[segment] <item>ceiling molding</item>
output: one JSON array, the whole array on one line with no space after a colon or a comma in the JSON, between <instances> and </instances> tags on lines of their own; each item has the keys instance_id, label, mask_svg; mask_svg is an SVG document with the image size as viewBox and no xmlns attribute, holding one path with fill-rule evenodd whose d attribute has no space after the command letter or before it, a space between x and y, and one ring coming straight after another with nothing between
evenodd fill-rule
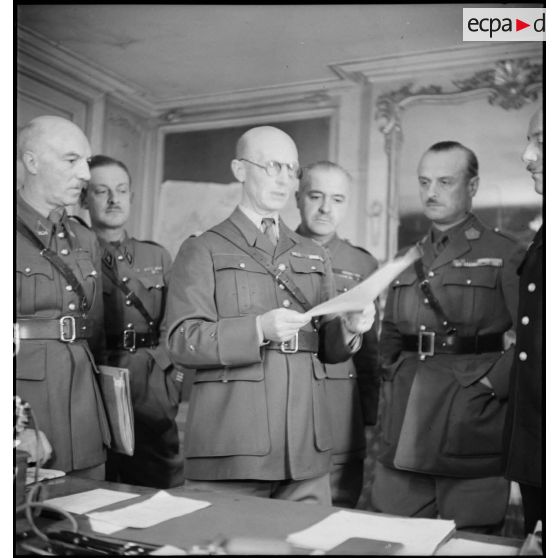
<instances>
[{"instance_id":1,"label":"ceiling molding","mask_svg":"<svg viewBox=\"0 0 558 558\"><path fill-rule=\"evenodd\" d=\"M501 42L459 46L454 48L386 56L363 60L334 63L329 65L330 69L342 79L348 80L358 83L366 83L386 81L393 81L414 76L420 73L456 68L465 69L486 64L490 64L508 57L535 58L541 60L543 48L542 43L518 42Z\"/></svg>"}]
</instances>

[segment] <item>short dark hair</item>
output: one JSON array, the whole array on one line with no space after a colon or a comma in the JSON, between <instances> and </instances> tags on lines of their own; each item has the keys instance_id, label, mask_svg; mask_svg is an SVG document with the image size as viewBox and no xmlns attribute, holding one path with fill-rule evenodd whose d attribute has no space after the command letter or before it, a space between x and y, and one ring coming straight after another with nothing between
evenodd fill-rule
<instances>
[{"instance_id":1,"label":"short dark hair","mask_svg":"<svg viewBox=\"0 0 558 558\"><path fill-rule=\"evenodd\" d=\"M351 183L352 177L346 169L339 165L333 162L329 161L319 161L306 166L301 169L301 176L299 184L299 189L303 190L310 184L311 180L310 176L312 171L317 170L323 170L328 171L333 170L337 170L344 174Z\"/></svg>"},{"instance_id":2,"label":"short dark hair","mask_svg":"<svg viewBox=\"0 0 558 558\"><path fill-rule=\"evenodd\" d=\"M129 180L130 186L132 182L131 175L126 165L122 162L109 156L100 154L92 156L88 161L90 171L95 168L115 165L119 167L126 172Z\"/></svg>"},{"instance_id":3,"label":"short dark hair","mask_svg":"<svg viewBox=\"0 0 558 558\"><path fill-rule=\"evenodd\" d=\"M479 163L476 154L471 149L456 141L449 140L438 142L429 147L425 153L432 152L437 153L455 150L460 150L465 153L467 160L467 177L470 179L478 176L479 170Z\"/></svg>"}]
</instances>

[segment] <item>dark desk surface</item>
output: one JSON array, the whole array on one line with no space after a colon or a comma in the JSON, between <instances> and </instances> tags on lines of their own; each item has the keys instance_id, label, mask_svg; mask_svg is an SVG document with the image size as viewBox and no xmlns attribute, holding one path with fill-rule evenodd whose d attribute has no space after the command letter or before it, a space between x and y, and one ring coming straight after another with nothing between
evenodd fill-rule
<instances>
[{"instance_id":1,"label":"dark desk surface","mask_svg":"<svg viewBox=\"0 0 558 558\"><path fill-rule=\"evenodd\" d=\"M285 540L289 534L307 528L340 509L340 508L303 504L282 500L267 499L215 492L197 491L176 488L167 490L170 494L208 501L214 504L191 514L167 521L146 529L134 529L130 528L111 534L113 536L139 542L158 544L171 544L180 548L187 549L195 545L207 544L220 537L253 537ZM68 476L48 481L46 498L52 498L99 488L104 488L140 494L138 498L100 508L105 511L140 502L156 492L156 489L77 478ZM454 537L463 538L520 548L522 541L500 537L495 537L460 532ZM79 522L81 530L89 530L87 520L83 518ZM68 522L58 523L57 527L68 529ZM360 510L353 510L364 513L370 513Z\"/></svg>"}]
</instances>

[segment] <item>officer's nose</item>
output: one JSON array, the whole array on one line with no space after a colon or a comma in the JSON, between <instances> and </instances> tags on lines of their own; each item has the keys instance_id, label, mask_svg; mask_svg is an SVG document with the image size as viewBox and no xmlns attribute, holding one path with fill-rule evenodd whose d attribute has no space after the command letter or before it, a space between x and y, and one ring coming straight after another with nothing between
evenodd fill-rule
<instances>
[{"instance_id":1,"label":"officer's nose","mask_svg":"<svg viewBox=\"0 0 558 558\"><path fill-rule=\"evenodd\" d=\"M89 167L87 160L84 159L80 161L78 169L78 178L85 181L89 181L91 177Z\"/></svg>"},{"instance_id":2,"label":"officer's nose","mask_svg":"<svg viewBox=\"0 0 558 558\"><path fill-rule=\"evenodd\" d=\"M522 159L525 164L529 164L528 163L537 161L538 155L537 149L533 144L532 142L529 142L526 147L522 155Z\"/></svg>"},{"instance_id":3,"label":"officer's nose","mask_svg":"<svg viewBox=\"0 0 558 558\"><path fill-rule=\"evenodd\" d=\"M428 198L432 199L436 199L438 195L438 189L437 185L435 181L432 181L428 186L426 193Z\"/></svg>"},{"instance_id":4,"label":"officer's nose","mask_svg":"<svg viewBox=\"0 0 558 558\"><path fill-rule=\"evenodd\" d=\"M331 202L327 196L324 196L324 197L320 206L320 212L326 214L330 212L331 210Z\"/></svg>"}]
</instances>

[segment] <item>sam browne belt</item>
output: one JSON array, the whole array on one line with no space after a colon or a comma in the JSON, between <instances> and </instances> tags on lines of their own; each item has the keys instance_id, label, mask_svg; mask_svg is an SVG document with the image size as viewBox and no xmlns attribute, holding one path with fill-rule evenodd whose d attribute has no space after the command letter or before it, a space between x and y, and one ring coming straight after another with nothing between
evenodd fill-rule
<instances>
[{"instance_id":1,"label":"sam browne belt","mask_svg":"<svg viewBox=\"0 0 558 558\"><path fill-rule=\"evenodd\" d=\"M402 335L402 350L409 351L418 352L420 356L434 356L434 354L476 354L501 351L504 350L504 344L503 333L462 337L457 335L438 333L430 331L422 331L417 335Z\"/></svg>"}]
</instances>

